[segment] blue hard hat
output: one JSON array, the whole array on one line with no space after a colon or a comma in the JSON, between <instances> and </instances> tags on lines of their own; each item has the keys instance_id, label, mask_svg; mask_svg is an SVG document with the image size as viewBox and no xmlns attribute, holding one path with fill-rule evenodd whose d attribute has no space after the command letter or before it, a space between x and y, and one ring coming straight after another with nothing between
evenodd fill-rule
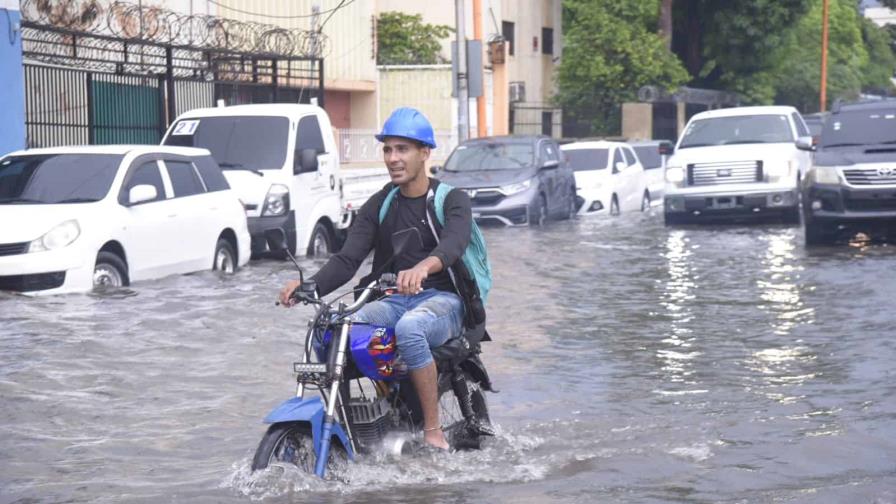
<instances>
[{"instance_id":1,"label":"blue hard hat","mask_svg":"<svg viewBox=\"0 0 896 504\"><path fill-rule=\"evenodd\" d=\"M431 148L436 148L433 129L427 118L419 111L413 108L407 107L402 107L393 111L389 118L384 123L382 131L374 137L379 141L383 142L385 138L390 136L401 137L415 140L424 144Z\"/></svg>"}]
</instances>

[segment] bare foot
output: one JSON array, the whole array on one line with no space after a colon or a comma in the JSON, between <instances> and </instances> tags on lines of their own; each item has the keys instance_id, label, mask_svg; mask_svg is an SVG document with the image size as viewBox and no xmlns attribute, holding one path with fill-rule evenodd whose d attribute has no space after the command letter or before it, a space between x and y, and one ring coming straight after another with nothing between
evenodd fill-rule
<instances>
[{"instance_id":1,"label":"bare foot","mask_svg":"<svg viewBox=\"0 0 896 504\"><path fill-rule=\"evenodd\" d=\"M439 449L446 450L451 449L442 431L441 428L429 431L424 431L424 442L429 445Z\"/></svg>"}]
</instances>

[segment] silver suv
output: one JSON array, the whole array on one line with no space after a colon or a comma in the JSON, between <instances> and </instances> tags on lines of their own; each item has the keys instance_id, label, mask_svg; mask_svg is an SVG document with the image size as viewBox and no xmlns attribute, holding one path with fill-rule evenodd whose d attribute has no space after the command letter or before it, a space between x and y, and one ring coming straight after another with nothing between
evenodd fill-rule
<instances>
[{"instance_id":1,"label":"silver suv","mask_svg":"<svg viewBox=\"0 0 896 504\"><path fill-rule=\"evenodd\" d=\"M802 185L806 245L829 244L841 238L849 239L861 231L872 236L896 237L896 99L843 105L834 108L825 122L815 156L814 166L807 174Z\"/></svg>"}]
</instances>

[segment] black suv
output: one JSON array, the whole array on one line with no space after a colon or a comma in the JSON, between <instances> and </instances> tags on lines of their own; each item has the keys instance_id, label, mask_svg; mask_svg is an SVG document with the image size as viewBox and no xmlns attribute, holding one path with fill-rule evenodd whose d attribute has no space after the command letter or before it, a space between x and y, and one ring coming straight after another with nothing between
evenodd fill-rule
<instances>
[{"instance_id":1,"label":"black suv","mask_svg":"<svg viewBox=\"0 0 896 504\"><path fill-rule=\"evenodd\" d=\"M891 238L896 237L896 99L839 105L835 107L825 122L817 148L813 168L809 170L802 184L803 212L807 245L828 244L842 238L848 239L860 232L868 234L872 237L887 235Z\"/></svg>"}]
</instances>

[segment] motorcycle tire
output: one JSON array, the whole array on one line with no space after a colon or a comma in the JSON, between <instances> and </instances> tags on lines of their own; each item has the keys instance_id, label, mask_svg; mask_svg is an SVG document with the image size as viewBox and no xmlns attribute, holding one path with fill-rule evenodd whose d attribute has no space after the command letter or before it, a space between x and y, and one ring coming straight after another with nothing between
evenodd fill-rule
<instances>
[{"instance_id":1,"label":"motorcycle tire","mask_svg":"<svg viewBox=\"0 0 896 504\"><path fill-rule=\"evenodd\" d=\"M301 470L310 474L314 473L316 461L316 457L310 425L305 422L285 422L271 425L260 442L253 459L252 466L253 471L262 470L275 463L295 465ZM348 461L347 453L338 441L334 438L330 451L325 477L328 480L338 479L339 474L343 473Z\"/></svg>"},{"instance_id":2,"label":"motorcycle tire","mask_svg":"<svg viewBox=\"0 0 896 504\"><path fill-rule=\"evenodd\" d=\"M484 432L491 432L491 425L486 398L484 392L478 383L474 381L468 373L464 372L464 379L470 394L471 403L475 418L476 424L472 425L464 419L458 399L453 390L449 387L440 394L439 403L440 422L450 445L456 449L477 449L481 448L481 442Z\"/></svg>"}]
</instances>

